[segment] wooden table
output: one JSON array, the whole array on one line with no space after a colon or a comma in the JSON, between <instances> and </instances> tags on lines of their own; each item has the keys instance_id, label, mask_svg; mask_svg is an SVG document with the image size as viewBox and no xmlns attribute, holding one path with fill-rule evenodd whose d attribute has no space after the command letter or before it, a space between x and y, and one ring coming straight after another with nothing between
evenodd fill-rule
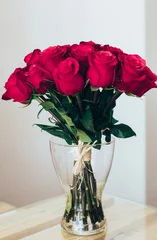
<instances>
[{"instance_id":1,"label":"wooden table","mask_svg":"<svg viewBox=\"0 0 157 240\"><path fill-rule=\"evenodd\" d=\"M1 214L12 210L16 208L15 206L3 201L0 201L0 216L3 216Z\"/></svg>"},{"instance_id":2,"label":"wooden table","mask_svg":"<svg viewBox=\"0 0 157 240\"><path fill-rule=\"evenodd\" d=\"M24 207L12 210L4 214L0 214L0 239L7 240L17 240L21 239L36 240L82 240L86 239L91 240L148 240L157 240L157 209L150 207L145 206L140 204L115 197L104 195L104 204L105 214L108 220L108 233L106 239L103 233L98 235L94 235L89 237L81 237L70 235L61 230L60 223L64 210L65 198L62 196L57 197L44 201L40 202Z\"/></svg>"}]
</instances>

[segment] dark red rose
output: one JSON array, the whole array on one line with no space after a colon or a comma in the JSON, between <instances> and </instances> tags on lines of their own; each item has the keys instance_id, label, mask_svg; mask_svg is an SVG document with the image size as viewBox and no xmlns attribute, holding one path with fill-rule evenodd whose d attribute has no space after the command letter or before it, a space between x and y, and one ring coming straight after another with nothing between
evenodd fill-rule
<instances>
[{"instance_id":1,"label":"dark red rose","mask_svg":"<svg viewBox=\"0 0 157 240\"><path fill-rule=\"evenodd\" d=\"M80 44L87 45L98 45L96 43L90 40L91 41L81 41Z\"/></svg>"},{"instance_id":2,"label":"dark red rose","mask_svg":"<svg viewBox=\"0 0 157 240\"><path fill-rule=\"evenodd\" d=\"M113 47L109 45L105 45L101 47L104 49L102 50L106 51L110 51L112 54L117 56L117 58L119 54L124 52L120 49L115 47Z\"/></svg>"},{"instance_id":3,"label":"dark red rose","mask_svg":"<svg viewBox=\"0 0 157 240\"><path fill-rule=\"evenodd\" d=\"M89 66L88 57L89 53L90 53L95 50L94 49L92 45L86 44L81 44L79 45L75 44L71 46L71 50L70 55L78 61L80 65L80 71L82 75L86 75L85 74Z\"/></svg>"},{"instance_id":4,"label":"dark red rose","mask_svg":"<svg viewBox=\"0 0 157 240\"><path fill-rule=\"evenodd\" d=\"M64 55L63 54L63 59L67 59L65 58L70 57L70 53L71 45L67 44L66 44L59 47L67 49L66 50L66 51Z\"/></svg>"},{"instance_id":5,"label":"dark red rose","mask_svg":"<svg viewBox=\"0 0 157 240\"><path fill-rule=\"evenodd\" d=\"M113 47L109 45L105 45L103 46L102 47L104 51L109 51L114 55L117 57L117 61L118 59L118 55L124 52L120 49L115 47ZM121 63L119 60L117 65L116 72L116 79L121 79Z\"/></svg>"},{"instance_id":6,"label":"dark red rose","mask_svg":"<svg viewBox=\"0 0 157 240\"><path fill-rule=\"evenodd\" d=\"M145 93L152 88L156 88L157 86L155 82L157 81L157 77L146 65L146 61L139 56L138 55L130 54L120 54L119 57L120 62L121 60L122 73L121 77L121 81L116 81L115 86L120 90L124 92L132 93L133 94L140 97Z\"/></svg>"},{"instance_id":7,"label":"dark red rose","mask_svg":"<svg viewBox=\"0 0 157 240\"><path fill-rule=\"evenodd\" d=\"M29 82L37 93L44 93L46 92L48 88L52 86L52 81L53 79L52 74L45 69L44 70L43 64L41 60L41 50L39 49L35 49L34 51L27 55L24 59L28 67L27 69L28 69L25 75L27 78L27 82Z\"/></svg>"},{"instance_id":8,"label":"dark red rose","mask_svg":"<svg viewBox=\"0 0 157 240\"><path fill-rule=\"evenodd\" d=\"M34 64L30 66L29 70L25 75L27 76L27 80L33 87L36 91L38 93L42 93L42 94L46 92L49 87L51 88L53 85L53 79L52 75L41 66L37 64Z\"/></svg>"},{"instance_id":9,"label":"dark red rose","mask_svg":"<svg viewBox=\"0 0 157 240\"><path fill-rule=\"evenodd\" d=\"M146 81L143 82L143 85L139 86L139 87L136 91L136 95L139 96L141 96L151 89L153 88L157 88L157 75L151 71L151 69L146 66L145 70L146 76Z\"/></svg>"},{"instance_id":10,"label":"dark red rose","mask_svg":"<svg viewBox=\"0 0 157 240\"><path fill-rule=\"evenodd\" d=\"M8 80L5 85L6 91L3 95L2 98L4 100L8 100L13 99L14 102L26 103L27 100L29 100L32 94L32 89L26 81L25 71L27 71L27 69L25 68L17 68L10 76Z\"/></svg>"},{"instance_id":11,"label":"dark red rose","mask_svg":"<svg viewBox=\"0 0 157 240\"><path fill-rule=\"evenodd\" d=\"M118 62L116 57L110 52L106 51L97 51L99 52L92 53L89 57L89 68L87 72L87 79L89 79L91 85L95 87L102 87L104 88L108 86L112 86L115 80L115 76L117 63Z\"/></svg>"},{"instance_id":12,"label":"dark red rose","mask_svg":"<svg viewBox=\"0 0 157 240\"><path fill-rule=\"evenodd\" d=\"M89 53L90 53L95 49L92 46L92 45L85 44L84 46L84 44L80 45L75 44L71 46L71 56L75 58L77 61L82 62L86 62L84 63L88 62L88 57Z\"/></svg>"},{"instance_id":13,"label":"dark red rose","mask_svg":"<svg viewBox=\"0 0 157 240\"><path fill-rule=\"evenodd\" d=\"M55 83L56 83L56 87L57 89L61 94L70 95L76 94L76 93L81 91L83 89L84 85L84 80L82 76L79 72L79 64L77 60L71 57L69 57L61 62L56 69L55 69L53 74Z\"/></svg>"},{"instance_id":14,"label":"dark red rose","mask_svg":"<svg viewBox=\"0 0 157 240\"><path fill-rule=\"evenodd\" d=\"M84 41L82 41L81 40L80 45L89 45L91 46L96 50L98 51L103 49L102 48L101 45L96 43L92 41L86 41L88 42Z\"/></svg>"},{"instance_id":15,"label":"dark red rose","mask_svg":"<svg viewBox=\"0 0 157 240\"><path fill-rule=\"evenodd\" d=\"M43 68L44 68L51 73L53 73L54 70L58 65L64 58L64 57L67 52L68 47L66 46L53 46L51 47L50 47L44 50L41 54L41 60L43 64Z\"/></svg>"},{"instance_id":16,"label":"dark red rose","mask_svg":"<svg viewBox=\"0 0 157 240\"><path fill-rule=\"evenodd\" d=\"M34 51L25 56L24 60L27 65L35 64L36 63L40 61L40 57L41 51L40 49L35 49Z\"/></svg>"}]
</instances>

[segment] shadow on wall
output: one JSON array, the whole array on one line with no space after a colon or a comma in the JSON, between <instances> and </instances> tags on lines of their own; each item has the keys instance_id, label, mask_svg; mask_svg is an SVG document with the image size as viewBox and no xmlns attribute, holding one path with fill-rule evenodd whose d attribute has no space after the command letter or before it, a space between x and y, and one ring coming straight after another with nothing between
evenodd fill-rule
<instances>
[{"instance_id":1,"label":"shadow on wall","mask_svg":"<svg viewBox=\"0 0 157 240\"><path fill-rule=\"evenodd\" d=\"M149 92L146 96L146 203L155 206L157 206L157 89L154 89ZM146 12L145 11L146 17L146 57L148 65L156 72L157 72L157 34L156 27L157 17L156 13L157 9L157 1L153 0L148 0L150 1L146 1L146 8L145 6Z\"/></svg>"},{"instance_id":2,"label":"shadow on wall","mask_svg":"<svg viewBox=\"0 0 157 240\"><path fill-rule=\"evenodd\" d=\"M157 126L156 128L157 122L157 107L156 109L157 101L157 91L156 89L147 94L146 101L146 124L147 128L146 135L146 147L147 145L146 152L146 203L150 205L157 206Z\"/></svg>"}]
</instances>

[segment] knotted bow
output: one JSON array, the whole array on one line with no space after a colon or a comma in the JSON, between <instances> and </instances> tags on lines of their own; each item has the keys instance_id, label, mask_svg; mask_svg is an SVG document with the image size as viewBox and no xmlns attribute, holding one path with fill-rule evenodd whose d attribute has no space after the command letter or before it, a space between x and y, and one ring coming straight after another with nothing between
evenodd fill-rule
<instances>
[{"instance_id":1,"label":"knotted bow","mask_svg":"<svg viewBox=\"0 0 157 240\"><path fill-rule=\"evenodd\" d=\"M82 175L83 171L83 170L85 167L85 162L90 161L91 159L91 149L96 142L96 140L92 145L89 143L84 145L84 143L80 141L79 140L78 148L76 148L76 154L75 161L76 161L74 166L73 169L73 174L76 175L80 175L78 174Z\"/></svg>"}]
</instances>

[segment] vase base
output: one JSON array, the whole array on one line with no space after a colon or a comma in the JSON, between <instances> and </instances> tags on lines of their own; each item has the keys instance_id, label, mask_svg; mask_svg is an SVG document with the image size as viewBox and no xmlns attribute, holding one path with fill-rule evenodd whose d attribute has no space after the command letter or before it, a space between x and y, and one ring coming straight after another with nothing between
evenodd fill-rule
<instances>
[{"instance_id":1,"label":"vase base","mask_svg":"<svg viewBox=\"0 0 157 240\"><path fill-rule=\"evenodd\" d=\"M81 222L76 222L78 221L73 222L73 221L66 222L66 220L64 217L61 222L61 227L62 225L63 230L70 234L74 235L85 236L85 235L88 236L98 234L102 232L104 232L104 235L106 235L107 231L107 223L106 218L100 222L95 223L94 225L92 224L84 224Z\"/></svg>"}]
</instances>

